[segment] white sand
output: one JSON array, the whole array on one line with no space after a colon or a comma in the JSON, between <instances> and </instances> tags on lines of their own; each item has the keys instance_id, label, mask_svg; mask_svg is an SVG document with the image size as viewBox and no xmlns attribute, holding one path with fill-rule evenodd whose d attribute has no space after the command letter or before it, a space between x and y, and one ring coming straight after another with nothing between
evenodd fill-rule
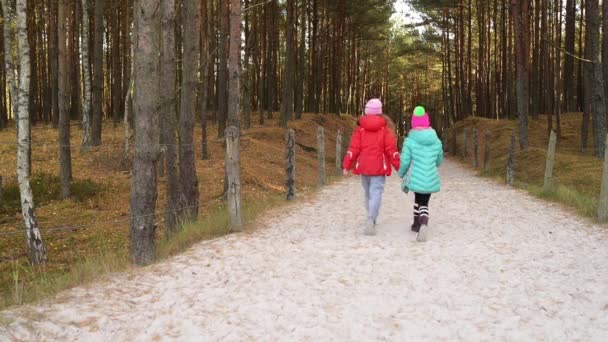
<instances>
[{"instance_id":1,"label":"white sand","mask_svg":"<svg viewBox=\"0 0 608 342\"><path fill-rule=\"evenodd\" d=\"M532 198L518 191L475 177L452 162L443 168L444 191L431 199L431 221L434 231L429 242L420 245L409 230L412 199L400 192L397 177L388 181L378 235L373 237L362 236L362 193L357 177L327 188L311 203L298 202L290 211L264 220L265 227L252 234L234 235L200 244L172 260L138 271L135 275L119 274L110 280L64 292L48 303L14 309L0 314L0 340L80 340L84 341L215 340L230 341L253 340L415 340L608 341L608 231L553 205Z\"/></svg>"}]
</instances>

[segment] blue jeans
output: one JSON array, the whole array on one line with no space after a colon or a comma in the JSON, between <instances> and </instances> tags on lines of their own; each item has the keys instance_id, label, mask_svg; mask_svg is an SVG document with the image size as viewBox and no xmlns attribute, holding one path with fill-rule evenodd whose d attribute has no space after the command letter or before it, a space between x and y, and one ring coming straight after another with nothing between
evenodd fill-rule
<instances>
[{"instance_id":1,"label":"blue jeans","mask_svg":"<svg viewBox=\"0 0 608 342\"><path fill-rule=\"evenodd\" d=\"M362 184L365 194L365 205L367 213L367 217L368 221L375 223L379 214L380 207L385 184L386 180L386 176L361 176Z\"/></svg>"}]
</instances>

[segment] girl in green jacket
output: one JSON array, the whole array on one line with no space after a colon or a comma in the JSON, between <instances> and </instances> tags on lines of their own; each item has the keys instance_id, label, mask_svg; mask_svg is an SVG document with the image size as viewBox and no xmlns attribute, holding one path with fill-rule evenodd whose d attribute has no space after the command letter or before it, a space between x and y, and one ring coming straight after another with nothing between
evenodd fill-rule
<instances>
[{"instance_id":1,"label":"girl in green jacket","mask_svg":"<svg viewBox=\"0 0 608 342\"><path fill-rule=\"evenodd\" d=\"M438 172L438 168L443 162L443 146L434 129L431 128L430 120L429 116L424 107L420 106L415 108L412 118L412 129L409 133L406 141L403 145L400 168L398 174L402 179L409 173L409 179L405 179L403 186L415 193L414 218L414 222L411 227L412 231L417 232L417 241L426 241L428 234L429 212L429 203L431 194L440 192L440 178Z\"/></svg>"}]
</instances>

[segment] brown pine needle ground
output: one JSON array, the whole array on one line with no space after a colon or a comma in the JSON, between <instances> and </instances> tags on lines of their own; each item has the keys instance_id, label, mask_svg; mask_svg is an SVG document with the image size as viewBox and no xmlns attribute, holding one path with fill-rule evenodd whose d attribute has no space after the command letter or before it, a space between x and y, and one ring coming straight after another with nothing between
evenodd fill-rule
<instances>
[{"instance_id":1,"label":"brown pine needle ground","mask_svg":"<svg viewBox=\"0 0 608 342\"><path fill-rule=\"evenodd\" d=\"M482 173L485 144L485 131L490 130L491 161L488 176L493 177L502 182L505 180L510 138L511 134L515 134L517 141L517 145L515 157L515 178L516 186L527 190L533 194L567 206L576 209L580 214L590 217L596 217L603 169L603 162L592 155L593 138L590 132L589 147L586 151L581 152L581 136L582 114L577 113L562 114L562 133L557 146L553 176L553 189L546 194L542 189L543 185L549 138L547 129L548 125L546 116L541 116L537 119L530 119L529 134L530 147L525 151L519 150L517 121L495 120L476 118L469 118L456 124L454 129L457 133L457 147L456 156L461 159L469 166L473 166L473 128L477 126L479 138L479 172ZM463 149L464 128L468 129L468 156L466 160L462 159ZM452 148L452 142L448 142L448 150Z\"/></svg>"},{"instance_id":2,"label":"brown pine needle ground","mask_svg":"<svg viewBox=\"0 0 608 342\"><path fill-rule=\"evenodd\" d=\"M103 126L103 146L93 148L86 154L80 153L81 131L77 126L72 126L73 197L67 200L59 200L57 131L42 124L33 127L32 183L36 208L49 259L44 269L35 270L28 266L19 205L19 197L16 181L16 137L13 129L0 131L0 174L3 178L3 197L0 206L0 307L38 300L52 295L58 291L93 279L104 273L125 269L128 265L128 244L130 181L129 164L124 162L124 131L122 126L114 127L110 122ZM245 220L250 221L260 212L284 203L284 132L276 120L266 120L266 127L255 127L245 132L241 143L243 204ZM201 221L197 224L189 225L172 241L163 241L162 215L165 204L165 178L160 178L157 210L160 227L157 232L160 258L177 253L197 241L222 235L229 232L222 196L224 177L224 143L217 138L217 126L210 125L208 133L210 160L200 161L200 127L195 128L195 138L201 209ZM347 142L355 120L349 116L305 114L303 119L289 124L296 132L296 140L300 145L296 151L297 174L296 183L298 193L309 192L317 187L316 129L319 124L325 128L326 139L327 175L334 175L336 134L338 129L346 130L345 137Z\"/></svg>"}]
</instances>

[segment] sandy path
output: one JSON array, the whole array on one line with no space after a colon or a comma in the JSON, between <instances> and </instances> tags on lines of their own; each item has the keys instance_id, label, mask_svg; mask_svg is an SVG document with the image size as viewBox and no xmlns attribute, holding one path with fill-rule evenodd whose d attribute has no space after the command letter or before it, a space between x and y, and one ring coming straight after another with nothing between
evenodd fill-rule
<instances>
[{"instance_id":1,"label":"sandy path","mask_svg":"<svg viewBox=\"0 0 608 342\"><path fill-rule=\"evenodd\" d=\"M399 192L397 177L388 182L378 236L366 237L361 234L362 191L356 177L327 188L312 202L265 221L267 227L249 235L234 235L200 244L180 256L132 275L118 275L110 281L65 292L50 303L0 313L0 340L81 340L85 341L214 340L230 341L249 340L503 340L604 341L608 339L608 232L553 205L544 203L519 192L475 177L451 161L442 170L445 191L431 200L431 221L435 231L429 242L420 245L408 228L412 199Z\"/></svg>"}]
</instances>

